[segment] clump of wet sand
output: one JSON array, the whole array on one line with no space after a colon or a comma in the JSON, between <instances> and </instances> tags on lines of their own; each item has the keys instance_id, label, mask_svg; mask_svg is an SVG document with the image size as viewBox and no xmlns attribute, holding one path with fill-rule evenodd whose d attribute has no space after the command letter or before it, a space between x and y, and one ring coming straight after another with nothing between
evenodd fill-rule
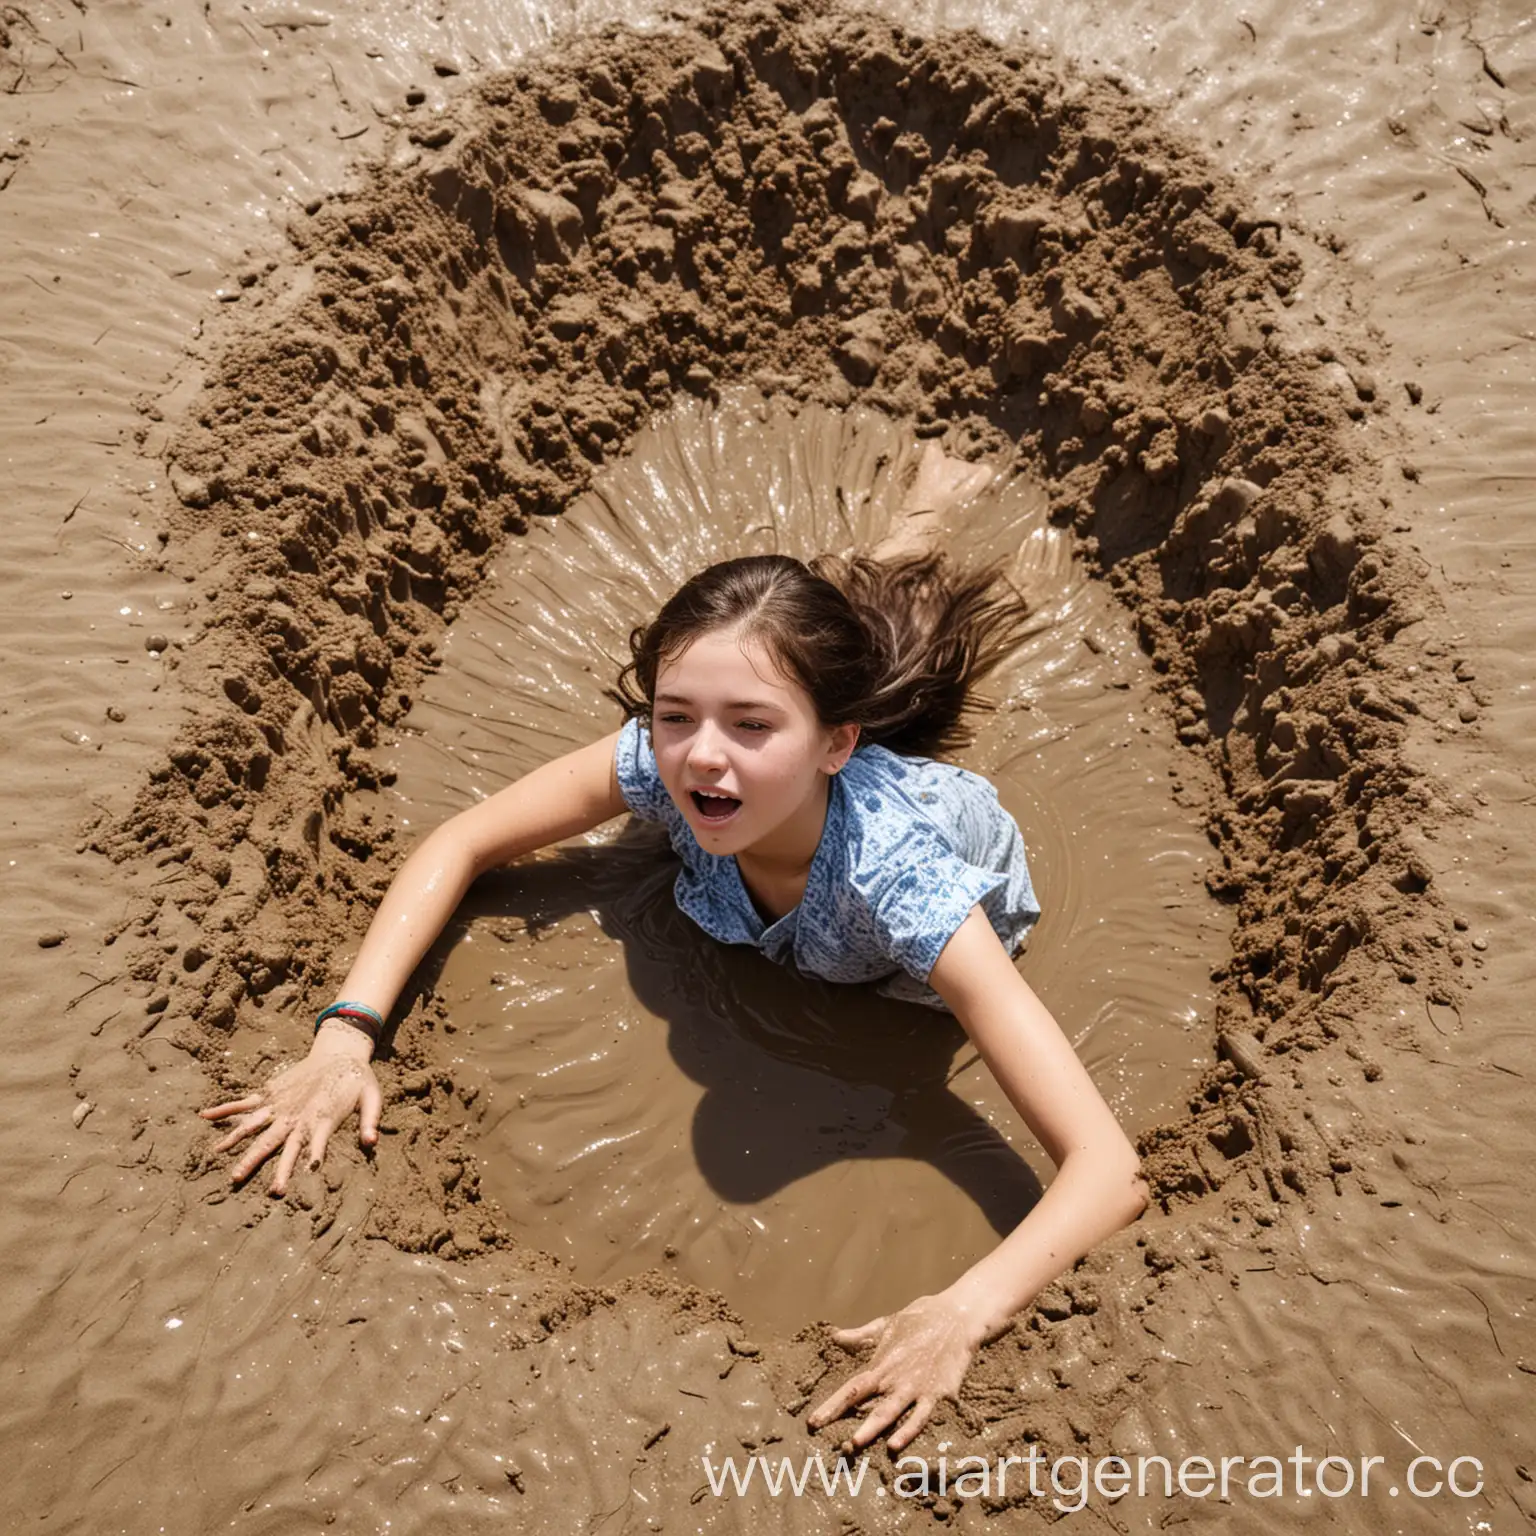
<instances>
[{"instance_id":1,"label":"clump of wet sand","mask_svg":"<svg viewBox=\"0 0 1536 1536\"><path fill-rule=\"evenodd\" d=\"M922 40L878 20L790 5L750 5L643 36L612 28L478 88L356 193L313 207L288 264L252 282L266 302L218 364L171 448L179 558L209 575L214 612L176 674L192 708L179 738L127 817L93 829L97 848L145 875L170 857L183 873L131 944L130 974L159 986L160 1028L203 1061L219 1089L242 1086L272 1044L295 1047L407 842L353 802L383 777L376 750L419 691L442 629L534 518L555 516L658 407L740 380L789 401L866 405L1031 466L1083 560L1132 614L1165 696L1169 729L1197 760L1214 854L1209 890L1234 909L1235 933L1211 1020L1211 1064L1184 1115L1144 1139L1149 1174L1164 1209L1196 1201L1245 1214L1352 1175L1349 1136L1311 1123L1295 1062L1314 1057L1372 1076L1375 1044L1356 1029L1357 1006L1388 981L1449 1002L1459 985L1445 956L1451 925L1401 834L1417 793L1401 758L1401 728L1428 687L1384 647L1421 612L1348 426L1382 407L1367 380L1345 401L1288 337L1300 263L1276 226L1123 90L963 36ZM540 1267L480 1191L473 1156L478 1078L455 1058L446 1008L420 989L408 1002L381 1070L396 1135L377 1161L370 1229L400 1246L452 1255L504 1248L509 1266ZM1072 1279L1045 1298L1042 1316L1097 1313L1093 1285ZM330 1190L311 1216L323 1228L341 1200ZM1156 1273L1198 1260L1168 1251Z\"/></svg>"}]
</instances>

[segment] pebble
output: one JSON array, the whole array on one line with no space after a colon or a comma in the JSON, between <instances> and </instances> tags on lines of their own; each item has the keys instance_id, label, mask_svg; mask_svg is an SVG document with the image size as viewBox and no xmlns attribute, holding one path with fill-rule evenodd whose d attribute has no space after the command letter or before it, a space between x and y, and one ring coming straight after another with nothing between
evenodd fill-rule
<instances>
[{"instance_id":1,"label":"pebble","mask_svg":"<svg viewBox=\"0 0 1536 1536\"><path fill-rule=\"evenodd\" d=\"M1478 937L1471 940L1473 949L1479 952L1485 952L1488 948L1488 942L1486 938Z\"/></svg>"},{"instance_id":2,"label":"pebble","mask_svg":"<svg viewBox=\"0 0 1536 1536\"><path fill-rule=\"evenodd\" d=\"M212 487L206 478L194 475L173 464L170 469L170 478L173 491L181 502L187 506L200 509L208 507L212 498ZM162 544L168 541L168 535L161 538Z\"/></svg>"},{"instance_id":3,"label":"pebble","mask_svg":"<svg viewBox=\"0 0 1536 1536\"><path fill-rule=\"evenodd\" d=\"M68 938L67 933L61 930L50 930L39 936L37 942L40 948L52 948L60 945Z\"/></svg>"},{"instance_id":4,"label":"pebble","mask_svg":"<svg viewBox=\"0 0 1536 1536\"><path fill-rule=\"evenodd\" d=\"M1218 512L1230 512L1239 515L1247 510L1262 494L1262 488L1253 482L1242 478L1232 477L1223 481L1212 499L1212 504Z\"/></svg>"},{"instance_id":5,"label":"pebble","mask_svg":"<svg viewBox=\"0 0 1536 1536\"><path fill-rule=\"evenodd\" d=\"M1232 1062L1245 1077L1255 1081L1264 1075L1266 1051L1263 1046L1250 1032L1236 1030L1222 1032L1218 1040L1218 1051Z\"/></svg>"},{"instance_id":6,"label":"pebble","mask_svg":"<svg viewBox=\"0 0 1536 1536\"><path fill-rule=\"evenodd\" d=\"M120 724L126 720L126 712L118 706L112 705L107 707L106 712L107 719Z\"/></svg>"},{"instance_id":7,"label":"pebble","mask_svg":"<svg viewBox=\"0 0 1536 1536\"><path fill-rule=\"evenodd\" d=\"M168 649L170 641L167 637L159 633L153 633L145 639L145 649L152 653L159 653Z\"/></svg>"},{"instance_id":8,"label":"pebble","mask_svg":"<svg viewBox=\"0 0 1536 1536\"><path fill-rule=\"evenodd\" d=\"M75 1106L71 1117L74 1125L77 1129L93 1111L95 1107L90 1101L83 1100Z\"/></svg>"}]
</instances>

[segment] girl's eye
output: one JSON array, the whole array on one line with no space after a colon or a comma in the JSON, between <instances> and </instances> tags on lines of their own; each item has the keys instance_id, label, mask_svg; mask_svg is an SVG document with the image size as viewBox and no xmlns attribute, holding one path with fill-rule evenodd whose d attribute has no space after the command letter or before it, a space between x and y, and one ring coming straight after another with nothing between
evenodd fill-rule
<instances>
[{"instance_id":1,"label":"girl's eye","mask_svg":"<svg viewBox=\"0 0 1536 1536\"><path fill-rule=\"evenodd\" d=\"M738 723L741 727L755 733L771 729L765 722L743 721ZM671 714L658 717L660 723L668 724L679 723L687 723L688 717L683 715Z\"/></svg>"}]
</instances>

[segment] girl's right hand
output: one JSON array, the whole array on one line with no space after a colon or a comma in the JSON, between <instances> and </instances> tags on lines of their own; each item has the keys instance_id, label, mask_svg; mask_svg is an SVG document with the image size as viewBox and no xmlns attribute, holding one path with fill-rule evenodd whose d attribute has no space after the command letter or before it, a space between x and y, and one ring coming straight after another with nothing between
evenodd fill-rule
<instances>
[{"instance_id":1,"label":"girl's right hand","mask_svg":"<svg viewBox=\"0 0 1536 1536\"><path fill-rule=\"evenodd\" d=\"M241 1183L281 1146L282 1150L269 1189L274 1198L284 1196L296 1161L308 1142L311 1170L319 1169L330 1134L355 1109L360 1109L359 1141L366 1148L376 1144L383 1097L370 1063L372 1044L364 1034L347 1026L326 1025L318 1032L308 1058L277 1073L266 1086L244 1097L198 1111L207 1121L239 1116L234 1129L211 1150L223 1153L254 1133L262 1132L231 1171L231 1184Z\"/></svg>"}]
</instances>

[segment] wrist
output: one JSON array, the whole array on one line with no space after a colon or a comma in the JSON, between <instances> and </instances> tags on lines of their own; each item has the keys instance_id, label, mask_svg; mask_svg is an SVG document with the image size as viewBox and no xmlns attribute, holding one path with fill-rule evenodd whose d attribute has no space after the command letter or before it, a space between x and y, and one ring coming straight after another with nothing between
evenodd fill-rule
<instances>
[{"instance_id":1,"label":"wrist","mask_svg":"<svg viewBox=\"0 0 1536 1536\"><path fill-rule=\"evenodd\" d=\"M961 1277L941 1294L958 1320L968 1343L975 1348L1007 1331L1012 1324L1013 1312L970 1273Z\"/></svg>"},{"instance_id":2,"label":"wrist","mask_svg":"<svg viewBox=\"0 0 1536 1536\"><path fill-rule=\"evenodd\" d=\"M329 1021L340 1018L367 1034L375 1044L382 1038L386 1023L385 1015L368 1003L351 999L342 999L328 1005L320 1011L316 1018L315 1025L316 1030Z\"/></svg>"},{"instance_id":3,"label":"wrist","mask_svg":"<svg viewBox=\"0 0 1536 1536\"><path fill-rule=\"evenodd\" d=\"M342 1017L334 1017L324 1021L317 1026L311 1048L311 1055L344 1056L365 1063L371 1060L375 1045L373 1035Z\"/></svg>"}]
</instances>

